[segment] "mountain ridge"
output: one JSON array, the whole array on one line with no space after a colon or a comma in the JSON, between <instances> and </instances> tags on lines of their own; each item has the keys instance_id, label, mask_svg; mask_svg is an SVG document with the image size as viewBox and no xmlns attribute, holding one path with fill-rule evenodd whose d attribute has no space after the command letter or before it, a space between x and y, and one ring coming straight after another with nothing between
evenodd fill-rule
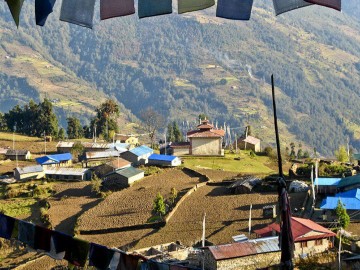
<instances>
[{"instance_id":1,"label":"mountain ridge","mask_svg":"<svg viewBox=\"0 0 360 270\"><path fill-rule=\"evenodd\" d=\"M20 37L15 37L13 30L7 31L6 39L13 39L42 53L47 60L91 87L89 89L114 97L138 117L143 107L153 106L161 113L179 121L194 121L198 114L204 112L220 124L227 123L237 131L247 124L252 125L256 134L268 143L273 143L270 90L270 75L274 73L277 90L279 117L281 123L284 145L292 141L305 143L323 153L330 154L349 137L353 148L360 149L360 123L349 109L356 110L359 106L360 81L352 74L359 74L360 68L359 26L360 22L356 18L356 9L350 9L349 15L320 7L308 7L275 17L270 4L261 2L254 6L252 18L249 22L234 22L213 17L214 8L201 12L190 13L183 16L173 15L139 20L133 16L96 23L93 31L53 20L59 15L59 8L52 14L44 28L35 28L29 18L20 24ZM10 26L11 18L0 20L0 26ZM24 9L23 16L32 12L28 4ZM344 9L347 14L348 7L356 1L349 1ZM6 17L4 8L0 7L1 18ZM116 29L116 37L111 29Z\"/></svg>"}]
</instances>

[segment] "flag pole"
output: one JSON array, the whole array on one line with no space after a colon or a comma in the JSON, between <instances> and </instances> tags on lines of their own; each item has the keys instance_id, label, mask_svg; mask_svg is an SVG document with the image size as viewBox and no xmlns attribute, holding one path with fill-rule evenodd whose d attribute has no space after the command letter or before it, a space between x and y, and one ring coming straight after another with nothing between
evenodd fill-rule
<instances>
[{"instance_id":1,"label":"flag pole","mask_svg":"<svg viewBox=\"0 0 360 270\"><path fill-rule=\"evenodd\" d=\"M292 258L293 258L294 243L291 226L291 210L289 198L286 189L286 184L283 173L282 166L282 161L281 156L279 134L278 129L276 107L275 96L275 92L274 77L272 73L271 77L272 91L273 107L274 121L276 140L277 147L278 165L279 174L278 183L278 195L280 215L280 230L279 243L281 250L281 256L280 269L289 270L294 269Z\"/></svg>"}]
</instances>

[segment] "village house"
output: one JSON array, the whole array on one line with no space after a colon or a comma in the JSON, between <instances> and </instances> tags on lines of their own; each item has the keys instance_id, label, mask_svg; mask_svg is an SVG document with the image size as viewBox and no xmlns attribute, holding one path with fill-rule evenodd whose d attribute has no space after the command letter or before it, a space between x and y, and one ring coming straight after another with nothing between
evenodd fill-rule
<instances>
[{"instance_id":1,"label":"village house","mask_svg":"<svg viewBox=\"0 0 360 270\"><path fill-rule=\"evenodd\" d=\"M247 194L251 193L253 188L260 183L261 183L261 181L258 177L250 176L246 176L238 179L239 178L235 178L235 182L234 182L228 186L228 189L230 189L232 194Z\"/></svg>"},{"instance_id":2,"label":"village house","mask_svg":"<svg viewBox=\"0 0 360 270\"><path fill-rule=\"evenodd\" d=\"M316 193L321 194L335 194L337 191L338 185L341 179L342 178L315 178L314 185Z\"/></svg>"},{"instance_id":3,"label":"village house","mask_svg":"<svg viewBox=\"0 0 360 270\"><path fill-rule=\"evenodd\" d=\"M210 124L208 120L203 120L201 124L197 126L197 130L190 131L186 134L190 142L189 155L200 156L224 156L224 150L222 147L223 138L225 134L225 131L220 129L214 129L214 125Z\"/></svg>"},{"instance_id":4,"label":"village house","mask_svg":"<svg viewBox=\"0 0 360 270\"><path fill-rule=\"evenodd\" d=\"M60 141L56 146L58 154L59 153L67 153L71 152L73 147L75 143L76 142L66 142Z\"/></svg>"},{"instance_id":5,"label":"village house","mask_svg":"<svg viewBox=\"0 0 360 270\"><path fill-rule=\"evenodd\" d=\"M14 150L11 149L7 150L5 155L5 159L16 160L22 161L29 160L31 159L31 155L30 151L26 150Z\"/></svg>"},{"instance_id":6,"label":"village house","mask_svg":"<svg viewBox=\"0 0 360 270\"><path fill-rule=\"evenodd\" d=\"M42 166L40 165L33 165L35 166L18 167L14 169L14 178L18 181L25 180L40 179L45 177L45 174Z\"/></svg>"},{"instance_id":7,"label":"village house","mask_svg":"<svg viewBox=\"0 0 360 270\"><path fill-rule=\"evenodd\" d=\"M255 152L261 152L261 140L255 137L251 136L247 136L246 138L240 138L238 141L238 145L239 149L244 150L246 149L249 150L251 149L252 150Z\"/></svg>"},{"instance_id":8,"label":"village house","mask_svg":"<svg viewBox=\"0 0 360 270\"><path fill-rule=\"evenodd\" d=\"M46 178L63 181L87 181L91 180L92 175L90 170L89 169L79 168L61 168L57 167L59 168L47 168L44 170Z\"/></svg>"},{"instance_id":9,"label":"village house","mask_svg":"<svg viewBox=\"0 0 360 270\"><path fill-rule=\"evenodd\" d=\"M103 143L89 142L82 142L83 148L84 146L84 151L87 152L104 151L110 149L111 145L112 144L107 143Z\"/></svg>"},{"instance_id":10,"label":"village house","mask_svg":"<svg viewBox=\"0 0 360 270\"><path fill-rule=\"evenodd\" d=\"M326 251L333 246L333 238L336 234L320 225L308 219L299 218L295 217L291 217L291 224L293 237L295 244L295 248L294 252L295 258L306 256L312 254L321 253ZM266 227L258 230L254 230L254 231L258 237L265 237L270 236L279 235L280 231L280 226L276 223L272 223Z\"/></svg>"},{"instance_id":11,"label":"village house","mask_svg":"<svg viewBox=\"0 0 360 270\"><path fill-rule=\"evenodd\" d=\"M104 177L104 179L102 182L102 186L107 189L110 190L118 190L131 186L134 182L144 178L144 171L138 169L133 167L130 167L119 170L117 170L108 174Z\"/></svg>"},{"instance_id":12,"label":"village house","mask_svg":"<svg viewBox=\"0 0 360 270\"><path fill-rule=\"evenodd\" d=\"M210 270L220 270L239 269L246 270L265 269L272 266L278 265L280 261L281 251L279 247L279 242L278 237L269 237L267 238L257 239L222 245L204 247L204 259L205 269Z\"/></svg>"},{"instance_id":13,"label":"village house","mask_svg":"<svg viewBox=\"0 0 360 270\"><path fill-rule=\"evenodd\" d=\"M360 188L356 188L358 189L354 189L339 193L334 196L329 196L324 199L323 200L321 204L320 208L326 210L335 210L337 206L339 201L344 204L345 207L348 213L349 214L350 214L355 211L359 211L360 209Z\"/></svg>"},{"instance_id":14,"label":"village house","mask_svg":"<svg viewBox=\"0 0 360 270\"><path fill-rule=\"evenodd\" d=\"M190 142L171 142L169 145L170 150L170 154L174 155L175 156L180 156L189 155L190 149Z\"/></svg>"},{"instance_id":15,"label":"village house","mask_svg":"<svg viewBox=\"0 0 360 270\"><path fill-rule=\"evenodd\" d=\"M98 165L105 162L117 157L119 157L122 152L120 152L115 150L112 150L108 151L102 151L88 152L84 152L84 154L83 155L79 157L79 161L81 161L87 168L89 165ZM126 150L122 151L125 152Z\"/></svg>"},{"instance_id":16,"label":"village house","mask_svg":"<svg viewBox=\"0 0 360 270\"><path fill-rule=\"evenodd\" d=\"M148 165L162 166L167 167L173 167L180 166L181 164L181 159L178 157L169 155L153 154L148 158Z\"/></svg>"},{"instance_id":17,"label":"village house","mask_svg":"<svg viewBox=\"0 0 360 270\"><path fill-rule=\"evenodd\" d=\"M38 164L43 166L50 167L70 167L72 164L72 155L69 153L61 153L63 154L59 154L49 155L43 156L35 159Z\"/></svg>"},{"instance_id":18,"label":"village house","mask_svg":"<svg viewBox=\"0 0 360 270\"><path fill-rule=\"evenodd\" d=\"M116 135L115 137L115 141L118 143L125 143L133 146L137 146L139 145L139 141L138 138L132 135Z\"/></svg>"},{"instance_id":19,"label":"village house","mask_svg":"<svg viewBox=\"0 0 360 270\"><path fill-rule=\"evenodd\" d=\"M345 177L340 180L337 186L338 190L341 191L346 191L357 188L360 188L360 175L355 175L353 176Z\"/></svg>"},{"instance_id":20,"label":"village house","mask_svg":"<svg viewBox=\"0 0 360 270\"><path fill-rule=\"evenodd\" d=\"M154 151L150 148L144 145L137 147L128 151L122 153L121 156L123 158L129 161L134 165L144 165L148 163L148 159L150 155L152 155Z\"/></svg>"},{"instance_id":21,"label":"village house","mask_svg":"<svg viewBox=\"0 0 360 270\"><path fill-rule=\"evenodd\" d=\"M5 155L6 153L9 149L9 147L5 148L4 147L0 147L0 155Z\"/></svg>"},{"instance_id":22,"label":"village house","mask_svg":"<svg viewBox=\"0 0 360 270\"><path fill-rule=\"evenodd\" d=\"M117 158L108 162L97 166L90 169L94 174L100 178L102 178L106 175L117 170L129 167L131 166L131 162L121 158Z\"/></svg>"}]
</instances>

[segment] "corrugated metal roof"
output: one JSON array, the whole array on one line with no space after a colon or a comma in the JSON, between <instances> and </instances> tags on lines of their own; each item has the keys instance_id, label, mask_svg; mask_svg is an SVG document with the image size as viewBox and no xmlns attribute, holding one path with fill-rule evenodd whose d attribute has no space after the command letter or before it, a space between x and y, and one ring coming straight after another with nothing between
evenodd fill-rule
<instances>
[{"instance_id":1,"label":"corrugated metal roof","mask_svg":"<svg viewBox=\"0 0 360 270\"><path fill-rule=\"evenodd\" d=\"M260 139L256 138L252 136L247 136L247 138L242 141L255 145L261 142Z\"/></svg>"},{"instance_id":2,"label":"corrugated metal roof","mask_svg":"<svg viewBox=\"0 0 360 270\"><path fill-rule=\"evenodd\" d=\"M43 171L43 167L40 165L34 165L34 166L18 167L15 169L20 173L18 174L23 174L32 173L41 172Z\"/></svg>"},{"instance_id":3,"label":"corrugated metal roof","mask_svg":"<svg viewBox=\"0 0 360 270\"><path fill-rule=\"evenodd\" d=\"M305 238L308 240L322 238L336 235L334 233L320 225L308 219L299 218L295 217L291 217L291 225L293 237L295 242L304 241L304 235L308 234L308 233L313 231L318 232L323 234L319 236L316 235L307 237ZM255 234L263 235L263 234L273 230L279 233L280 232L280 228L279 224L275 223L271 223L273 224L268 225L269 229L264 228L259 230L254 230Z\"/></svg>"},{"instance_id":4,"label":"corrugated metal roof","mask_svg":"<svg viewBox=\"0 0 360 270\"><path fill-rule=\"evenodd\" d=\"M350 198L332 197L328 197L322 201L320 208L323 209L333 210L336 209L337 205L339 200L343 203L345 208L348 210L360 210L360 200L355 198Z\"/></svg>"},{"instance_id":5,"label":"corrugated metal roof","mask_svg":"<svg viewBox=\"0 0 360 270\"><path fill-rule=\"evenodd\" d=\"M341 179L342 178L315 178L314 185L331 186L337 186Z\"/></svg>"},{"instance_id":6,"label":"corrugated metal roof","mask_svg":"<svg viewBox=\"0 0 360 270\"><path fill-rule=\"evenodd\" d=\"M208 130L204 131L192 131L187 134L188 138L196 137L200 138L207 137L214 137L219 138L224 136L224 131L220 130Z\"/></svg>"},{"instance_id":7,"label":"corrugated metal roof","mask_svg":"<svg viewBox=\"0 0 360 270\"><path fill-rule=\"evenodd\" d=\"M7 150L7 151L5 155L9 156L8 155L14 156L12 155L26 155L30 152L27 150L14 150L11 149Z\"/></svg>"},{"instance_id":8,"label":"corrugated metal roof","mask_svg":"<svg viewBox=\"0 0 360 270\"><path fill-rule=\"evenodd\" d=\"M37 162L38 163L42 165L51 164L55 164L59 163L63 161L68 161L72 159L72 155L69 153L62 153L64 154L59 154L49 155L41 157L35 159Z\"/></svg>"},{"instance_id":9,"label":"corrugated metal roof","mask_svg":"<svg viewBox=\"0 0 360 270\"><path fill-rule=\"evenodd\" d=\"M107 163L109 165L116 169L125 167L130 165L132 163L122 158L117 158L112 161Z\"/></svg>"},{"instance_id":10,"label":"corrugated metal roof","mask_svg":"<svg viewBox=\"0 0 360 270\"><path fill-rule=\"evenodd\" d=\"M342 188L348 186L359 184L360 186L360 175L353 175L355 176L346 177L341 179L338 185L338 188Z\"/></svg>"},{"instance_id":11,"label":"corrugated metal roof","mask_svg":"<svg viewBox=\"0 0 360 270\"><path fill-rule=\"evenodd\" d=\"M56 145L57 149L59 147L68 148L72 148L74 146L75 142L65 142L61 141Z\"/></svg>"},{"instance_id":12,"label":"corrugated metal roof","mask_svg":"<svg viewBox=\"0 0 360 270\"><path fill-rule=\"evenodd\" d=\"M153 149L150 148L144 145L137 147L129 151L132 153L136 155L136 156L140 156L148 154L152 154L153 153Z\"/></svg>"},{"instance_id":13,"label":"corrugated metal roof","mask_svg":"<svg viewBox=\"0 0 360 270\"><path fill-rule=\"evenodd\" d=\"M174 160L179 157L169 155L153 154L149 157L149 160L162 161L168 161L170 162Z\"/></svg>"},{"instance_id":14,"label":"corrugated metal roof","mask_svg":"<svg viewBox=\"0 0 360 270\"><path fill-rule=\"evenodd\" d=\"M91 148L102 149L106 149L110 148L110 144L106 143L94 143L88 142L84 142L81 144L85 147L83 148Z\"/></svg>"},{"instance_id":15,"label":"corrugated metal roof","mask_svg":"<svg viewBox=\"0 0 360 270\"><path fill-rule=\"evenodd\" d=\"M141 170L133 167L129 167L127 168L121 169L114 172L112 172L123 176L128 178L131 177L132 177L139 174L143 173L145 172Z\"/></svg>"},{"instance_id":16,"label":"corrugated metal roof","mask_svg":"<svg viewBox=\"0 0 360 270\"><path fill-rule=\"evenodd\" d=\"M339 193L335 195L335 197L339 197L352 198L356 198L360 200L360 188L356 188L358 189L353 189L348 191Z\"/></svg>"},{"instance_id":17,"label":"corrugated metal roof","mask_svg":"<svg viewBox=\"0 0 360 270\"><path fill-rule=\"evenodd\" d=\"M229 259L248 256L253 255L264 253L276 252L280 251L278 243L278 237L272 237L268 238L258 239L251 240L244 242L230 244L224 245L213 246L207 247L212 254L215 260L220 260Z\"/></svg>"},{"instance_id":18,"label":"corrugated metal roof","mask_svg":"<svg viewBox=\"0 0 360 270\"><path fill-rule=\"evenodd\" d=\"M86 159L93 159L117 157L122 153L114 150L111 151L98 151L86 152L85 155Z\"/></svg>"},{"instance_id":19,"label":"corrugated metal roof","mask_svg":"<svg viewBox=\"0 0 360 270\"><path fill-rule=\"evenodd\" d=\"M353 158L356 160L360 160L360 154L353 154Z\"/></svg>"},{"instance_id":20,"label":"corrugated metal roof","mask_svg":"<svg viewBox=\"0 0 360 270\"><path fill-rule=\"evenodd\" d=\"M85 172L89 170L90 169L78 168L50 168L44 170L45 174L58 175L83 175Z\"/></svg>"}]
</instances>

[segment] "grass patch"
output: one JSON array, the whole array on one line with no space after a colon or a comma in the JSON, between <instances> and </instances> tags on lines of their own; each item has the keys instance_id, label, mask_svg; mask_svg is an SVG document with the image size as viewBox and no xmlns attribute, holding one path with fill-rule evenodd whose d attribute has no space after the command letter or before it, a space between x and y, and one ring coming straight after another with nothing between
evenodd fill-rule
<instances>
[{"instance_id":1,"label":"grass patch","mask_svg":"<svg viewBox=\"0 0 360 270\"><path fill-rule=\"evenodd\" d=\"M32 137L16 134L15 133L14 138L16 142L22 141L26 142L27 141L37 141L41 138L36 137ZM0 132L0 140L8 141L12 141L13 139L13 133L4 132Z\"/></svg>"},{"instance_id":2,"label":"grass patch","mask_svg":"<svg viewBox=\"0 0 360 270\"><path fill-rule=\"evenodd\" d=\"M30 198L16 198L4 201L0 204L0 212L2 212L7 215L14 217L31 214L31 207L36 203L36 199Z\"/></svg>"},{"instance_id":3,"label":"grass patch","mask_svg":"<svg viewBox=\"0 0 360 270\"><path fill-rule=\"evenodd\" d=\"M191 84L188 80L184 79L175 79L174 81L174 85L178 87L194 88L196 88L195 85Z\"/></svg>"},{"instance_id":4,"label":"grass patch","mask_svg":"<svg viewBox=\"0 0 360 270\"><path fill-rule=\"evenodd\" d=\"M272 169L264 164L270 164L271 162L269 158L265 156L259 156L251 157L249 151L241 151L241 153L236 155L227 153L226 152L225 157L183 157L185 167L195 168L203 168L208 169L230 171L242 173L259 174L266 174L275 173ZM240 160L235 160L234 157L240 157Z\"/></svg>"}]
</instances>

